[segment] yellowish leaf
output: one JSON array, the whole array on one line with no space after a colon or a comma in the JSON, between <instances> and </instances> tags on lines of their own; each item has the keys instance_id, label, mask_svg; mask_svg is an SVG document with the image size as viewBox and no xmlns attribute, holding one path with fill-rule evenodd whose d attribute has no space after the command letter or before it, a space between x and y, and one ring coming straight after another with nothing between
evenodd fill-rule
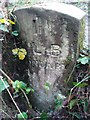
<instances>
[{"instance_id":1,"label":"yellowish leaf","mask_svg":"<svg viewBox=\"0 0 90 120\"><path fill-rule=\"evenodd\" d=\"M24 48L19 49L21 53L22 51L24 55L26 55L27 53L27 52Z\"/></svg>"},{"instance_id":2,"label":"yellowish leaf","mask_svg":"<svg viewBox=\"0 0 90 120\"><path fill-rule=\"evenodd\" d=\"M5 23L6 20L4 19L0 19L1 24L2 23Z\"/></svg>"},{"instance_id":3,"label":"yellowish leaf","mask_svg":"<svg viewBox=\"0 0 90 120\"><path fill-rule=\"evenodd\" d=\"M16 48L12 50L12 52L14 55L18 54L19 48Z\"/></svg>"},{"instance_id":4,"label":"yellowish leaf","mask_svg":"<svg viewBox=\"0 0 90 120\"><path fill-rule=\"evenodd\" d=\"M10 24L14 24L16 23L9 19L0 19L1 24L2 23L6 23L9 22Z\"/></svg>"},{"instance_id":5,"label":"yellowish leaf","mask_svg":"<svg viewBox=\"0 0 90 120\"><path fill-rule=\"evenodd\" d=\"M23 52L19 52L18 54L19 60L23 60L25 58L25 54Z\"/></svg>"},{"instance_id":6,"label":"yellowish leaf","mask_svg":"<svg viewBox=\"0 0 90 120\"><path fill-rule=\"evenodd\" d=\"M11 20L9 18L8 21L10 24L14 24L16 23Z\"/></svg>"}]
</instances>

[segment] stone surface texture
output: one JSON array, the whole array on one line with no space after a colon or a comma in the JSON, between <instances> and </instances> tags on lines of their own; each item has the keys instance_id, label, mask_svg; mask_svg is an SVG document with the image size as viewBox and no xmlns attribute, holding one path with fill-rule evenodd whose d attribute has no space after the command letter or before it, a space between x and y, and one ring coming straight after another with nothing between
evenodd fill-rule
<instances>
[{"instance_id":1,"label":"stone surface texture","mask_svg":"<svg viewBox=\"0 0 90 120\"><path fill-rule=\"evenodd\" d=\"M39 109L43 110L47 110L51 107L53 106L55 98L59 95L65 96L67 92L66 86L65 85L65 81L68 77L75 63L77 52L78 35L79 31L79 26L80 20L85 14L84 12L78 9L78 13L80 12L82 16L79 19L79 16L73 16L74 14L72 13L68 14L66 10L66 14L65 15L65 10L60 12L60 10L56 10L59 8L56 9L56 3L54 4L50 3L48 4L43 4L30 7L26 8L22 8L18 9L14 12L17 17L17 21L19 25L19 27L20 35L22 39L27 41L28 49L29 66L28 71L29 79L35 91L31 97L31 103ZM62 8L67 7L67 9L70 9L70 5L62 4ZM75 10L75 7L72 7L71 11ZM61 3L58 3L58 7L60 5L61 8ZM54 6L52 10L50 6Z\"/></svg>"}]
</instances>

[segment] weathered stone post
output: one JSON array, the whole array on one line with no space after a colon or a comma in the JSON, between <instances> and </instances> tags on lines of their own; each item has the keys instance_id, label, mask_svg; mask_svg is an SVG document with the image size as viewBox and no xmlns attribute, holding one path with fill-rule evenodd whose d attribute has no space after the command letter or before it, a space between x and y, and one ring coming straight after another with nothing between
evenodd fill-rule
<instances>
[{"instance_id":1,"label":"weathered stone post","mask_svg":"<svg viewBox=\"0 0 90 120\"><path fill-rule=\"evenodd\" d=\"M71 5L69 5L61 3L43 3L45 4L40 4L32 6L32 7L16 9L15 14L17 16L17 20L19 24L20 35L22 39L27 41L28 47L29 67L28 67L30 83L33 87L35 91L31 98L31 101L35 107L36 106L39 109L43 110L47 110L53 105L55 97L56 97L61 94L61 95L65 96L67 91L67 89L65 89L65 82L64 82L68 77L73 67L76 60L77 52L77 47L79 30L80 20L84 17L85 13L81 10Z\"/></svg>"}]
</instances>

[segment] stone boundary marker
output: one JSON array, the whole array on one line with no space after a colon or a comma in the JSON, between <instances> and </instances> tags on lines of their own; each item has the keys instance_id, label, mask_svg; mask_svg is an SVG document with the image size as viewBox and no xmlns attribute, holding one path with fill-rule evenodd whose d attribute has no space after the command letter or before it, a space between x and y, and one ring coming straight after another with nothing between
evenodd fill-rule
<instances>
[{"instance_id":1,"label":"stone boundary marker","mask_svg":"<svg viewBox=\"0 0 90 120\"><path fill-rule=\"evenodd\" d=\"M26 40L28 47L28 52L29 64L28 71L30 83L36 91L33 94L30 99L33 106L38 108L39 109L44 110L48 110L53 106L55 98L58 97L63 96L60 98L64 99L66 95L68 89L65 88L65 79L67 79L75 63L75 62L77 55L77 49L78 37L80 29L79 30L80 22L85 15L85 12L84 12L78 8L72 5L68 5L63 3L44 3L42 4L34 5L31 7L26 7L18 9L15 12L17 19L19 25L20 35L23 41Z\"/></svg>"},{"instance_id":2,"label":"stone boundary marker","mask_svg":"<svg viewBox=\"0 0 90 120\"><path fill-rule=\"evenodd\" d=\"M90 49L90 1L88 4L88 45Z\"/></svg>"}]
</instances>

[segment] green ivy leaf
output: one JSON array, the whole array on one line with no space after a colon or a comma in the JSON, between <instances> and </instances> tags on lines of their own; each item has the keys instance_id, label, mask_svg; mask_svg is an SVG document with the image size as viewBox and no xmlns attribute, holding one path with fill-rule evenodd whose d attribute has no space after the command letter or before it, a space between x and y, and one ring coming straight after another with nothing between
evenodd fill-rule
<instances>
[{"instance_id":1,"label":"green ivy leaf","mask_svg":"<svg viewBox=\"0 0 90 120\"><path fill-rule=\"evenodd\" d=\"M16 80L17 81L13 82L13 88L18 89L26 89L27 86L24 82Z\"/></svg>"},{"instance_id":2,"label":"green ivy leaf","mask_svg":"<svg viewBox=\"0 0 90 120\"><path fill-rule=\"evenodd\" d=\"M42 112L40 116L40 120L49 120L49 117L47 113L43 112Z\"/></svg>"},{"instance_id":3,"label":"green ivy leaf","mask_svg":"<svg viewBox=\"0 0 90 120\"><path fill-rule=\"evenodd\" d=\"M50 90L51 84L51 83L47 81L44 85L44 87L46 90Z\"/></svg>"},{"instance_id":4,"label":"green ivy leaf","mask_svg":"<svg viewBox=\"0 0 90 120\"><path fill-rule=\"evenodd\" d=\"M56 99L55 102L55 108L57 109L61 109L63 105L63 100L61 98L60 100Z\"/></svg>"},{"instance_id":5,"label":"green ivy leaf","mask_svg":"<svg viewBox=\"0 0 90 120\"><path fill-rule=\"evenodd\" d=\"M34 89L33 89L29 87L25 89L27 94L30 92L34 92Z\"/></svg>"},{"instance_id":6,"label":"green ivy leaf","mask_svg":"<svg viewBox=\"0 0 90 120\"><path fill-rule=\"evenodd\" d=\"M5 85L3 84L2 80L0 79L0 94L2 91L9 87L9 86L8 82L6 80L4 80ZM6 86L5 86L6 85Z\"/></svg>"},{"instance_id":7,"label":"green ivy leaf","mask_svg":"<svg viewBox=\"0 0 90 120\"><path fill-rule=\"evenodd\" d=\"M51 85L51 83L47 81L45 84L45 86L46 86L50 87Z\"/></svg>"},{"instance_id":8,"label":"green ivy leaf","mask_svg":"<svg viewBox=\"0 0 90 120\"><path fill-rule=\"evenodd\" d=\"M44 89L48 91L50 90L50 87L49 86L45 86L44 84Z\"/></svg>"},{"instance_id":9,"label":"green ivy leaf","mask_svg":"<svg viewBox=\"0 0 90 120\"><path fill-rule=\"evenodd\" d=\"M34 89L33 89L29 87L24 90L26 90L26 94L28 94L30 92L34 92Z\"/></svg>"},{"instance_id":10,"label":"green ivy leaf","mask_svg":"<svg viewBox=\"0 0 90 120\"><path fill-rule=\"evenodd\" d=\"M19 81L17 79L15 82L13 82L12 86L14 86L12 87L16 89L18 84L19 84Z\"/></svg>"},{"instance_id":11,"label":"green ivy leaf","mask_svg":"<svg viewBox=\"0 0 90 120\"><path fill-rule=\"evenodd\" d=\"M18 31L14 31L13 30L12 35L17 36L19 35Z\"/></svg>"},{"instance_id":12,"label":"green ivy leaf","mask_svg":"<svg viewBox=\"0 0 90 120\"><path fill-rule=\"evenodd\" d=\"M84 111L87 112L88 112L89 108L89 102L86 98L84 101Z\"/></svg>"},{"instance_id":13,"label":"green ivy leaf","mask_svg":"<svg viewBox=\"0 0 90 120\"><path fill-rule=\"evenodd\" d=\"M80 101L79 99L79 104L84 106L83 107L84 112L87 112L89 109L89 101L86 99L81 99Z\"/></svg>"},{"instance_id":14,"label":"green ivy leaf","mask_svg":"<svg viewBox=\"0 0 90 120\"><path fill-rule=\"evenodd\" d=\"M80 58L76 61L79 62L81 62L81 64L85 64L84 65L88 63L89 62L89 58L87 57L82 57L84 58Z\"/></svg>"},{"instance_id":15,"label":"green ivy leaf","mask_svg":"<svg viewBox=\"0 0 90 120\"><path fill-rule=\"evenodd\" d=\"M0 30L5 31L3 32L8 32L9 34L9 31L6 26L1 24L0 26Z\"/></svg>"},{"instance_id":16,"label":"green ivy leaf","mask_svg":"<svg viewBox=\"0 0 90 120\"><path fill-rule=\"evenodd\" d=\"M86 83L82 83L78 85L77 84L79 83L77 82L73 82L73 85L77 85L78 88L79 87L84 87L89 85Z\"/></svg>"},{"instance_id":17,"label":"green ivy leaf","mask_svg":"<svg viewBox=\"0 0 90 120\"><path fill-rule=\"evenodd\" d=\"M27 86L26 83L25 83L21 81L20 80L18 88L25 89L26 89Z\"/></svg>"},{"instance_id":18,"label":"green ivy leaf","mask_svg":"<svg viewBox=\"0 0 90 120\"><path fill-rule=\"evenodd\" d=\"M24 119L27 119L28 117L28 116L26 112L22 112L22 115L20 114L17 115L19 120L20 118L21 120L24 116ZM21 116L23 115L23 117Z\"/></svg>"},{"instance_id":19,"label":"green ivy leaf","mask_svg":"<svg viewBox=\"0 0 90 120\"><path fill-rule=\"evenodd\" d=\"M26 90L26 94L28 94L31 90L29 87L24 90Z\"/></svg>"}]
</instances>

